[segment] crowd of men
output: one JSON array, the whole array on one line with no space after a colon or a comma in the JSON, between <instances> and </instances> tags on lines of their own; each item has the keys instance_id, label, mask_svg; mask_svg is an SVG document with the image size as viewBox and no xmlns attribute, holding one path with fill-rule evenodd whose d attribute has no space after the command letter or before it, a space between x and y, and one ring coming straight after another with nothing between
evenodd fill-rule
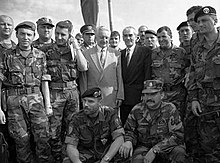
<instances>
[{"instance_id":1,"label":"crowd of men","mask_svg":"<svg viewBox=\"0 0 220 163\"><path fill-rule=\"evenodd\" d=\"M121 37L119 32L110 30L103 26L96 27L91 24L85 24L80 29L80 33L72 36L73 24L68 20L63 20L54 25L51 19L44 17L40 18L36 21L37 27L33 21L23 21L14 27L13 19L6 15L0 15L0 137L0 162L21 163L140 163L220 163L220 34L216 25L218 21L216 10L210 6L193 6L186 11L187 21L181 22L177 27L180 43L179 47L172 43L172 30L167 26L160 27L155 31L144 25L140 26L137 33L135 28L131 26L125 27L122 33L122 38L125 44L126 49L120 49L119 44ZM10 39L14 29L16 33L17 45ZM36 30L40 38L35 39ZM51 39L54 31L55 40ZM3 151L8 149L9 153ZM8 148L3 148L4 144Z\"/></svg>"}]
</instances>

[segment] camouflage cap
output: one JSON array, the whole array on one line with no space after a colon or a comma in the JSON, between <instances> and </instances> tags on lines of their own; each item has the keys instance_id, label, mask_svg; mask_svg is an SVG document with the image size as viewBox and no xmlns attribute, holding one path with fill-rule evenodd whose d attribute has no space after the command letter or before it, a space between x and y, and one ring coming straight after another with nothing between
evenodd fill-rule
<instances>
[{"instance_id":1,"label":"camouflage cap","mask_svg":"<svg viewBox=\"0 0 220 163\"><path fill-rule=\"evenodd\" d=\"M200 17L206 15L215 15L216 17L216 11L213 7L209 6L206 6L202 8L195 14L194 21L197 22L198 17Z\"/></svg>"},{"instance_id":2,"label":"camouflage cap","mask_svg":"<svg viewBox=\"0 0 220 163\"><path fill-rule=\"evenodd\" d=\"M39 21L36 22L38 26L41 25L50 25L51 27L55 27L54 26L51 19L49 18L43 17L37 20Z\"/></svg>"},{"instance_id":3,"label":"camouflage cap","mask_svg":"<svg viewBox=\"0 0 220 163\"><path fill-rule=\"evenodd\" d=\"M185 22L180 23L178 27L177 26L177 31L179 31L181 27L185 27L190 26L188 22L187 21L183 21Z\"/></svg>"},{"instance_id":4,"label":"camouflage cap","mask_svg":"<svg viewBox=\"0 0 220 163\"><path fill-rule=\"evenodd\" d=\"M36 27L34 23L30 21L25 21L23 22L18 24L15 28L15 29L17 32L19 28L24 28L29 29L33 31L35 31Z\"/></svg>"},{"instance_id":5,"label":"camouflage cap","mask_svg":"<svg viewBox=\"0 0 220 163\"><path fill-rule=\"evenodd\" d=\"M156 32L153 30L149 29L145 31L145 34L152 34L156 36L157 36Z\"/></svg>"},{"instance_id":6,"label":"camouflage cap","mask_svg":"<svg viewBox=\"0 0 220 163\"><path fill-rule=\"evenodd\" d=\"M83 98L88 97L97 98L102 97L102 93L100 88L96 87L89 89L84 92L81 97Z\"/></svg>"},{"instance_id":7,"label":"camouflage cap","mask_svg":"<svg viewBox=\"0 0 220 163\"><path fill-rule=\"evenodd\" d=\"M85 25L80 28L80 32L83 34L84 33L90 33L95 34L95 26L91 24L87 25Z\"/></svg>"},{"instance_id":8,"label":"camouflage cap","mask_svg":"<svg viewBox=\"0 0 220 163\"><path fill-rule=\"evenodd\" d=\"M160 80L146 80L144 83L144 88L142 92L143 93L153 93L161 91L163 87L163 82Z\"/></svg>"}]
</instances>

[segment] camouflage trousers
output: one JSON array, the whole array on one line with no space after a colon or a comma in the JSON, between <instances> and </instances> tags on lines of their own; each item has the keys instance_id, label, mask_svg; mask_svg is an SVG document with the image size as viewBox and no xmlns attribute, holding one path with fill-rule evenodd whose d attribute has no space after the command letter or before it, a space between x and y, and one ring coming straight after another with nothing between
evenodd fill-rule
<instances>
[{"instance_id":1,"label":"camouflage trousers","mask_svg":"<svg viewBox=\"0 0 220 163\"><path fill-rule=\"evenodd\" d=\"M164 153L162 152L156 155L155 159L154 159L153 163L185 163L185 148L182 146L176 146L168 153ZM150 149L143 146L139 147L137 147L134 151L133 155L130 162L133 163L143 163L144 161L144 157L147 153L149 150Z\"/></svg>"},{"instance_id":2,"label":"camouflage trousers","mask_svg":"<svg viewBox=\"0 0 220 163\"><path fill-rule=\"evenodd\" d=\"M37 158L37 162L43 163L44 162L46 163L51 162L51 155L50 146L48 142L49 138L49 128L48 119L45 113L45 110L43 102L43 98L40 92L39 93L18 95L9 96L7 100L8 110L8 124L9 132L11 136L15 141L16 147L17 161L20 163L31 163L35 162L35 157ZM31 150L30 137L31 132L34 136L34 140L36 143L36 147L35 151Z\"/></svg>"},{"instance_id":3,"label":"camouflage trousers","mask_svg":"<svg viewBox=\"0 0 220 163\"><path fill-rule=\"evenodd\" d=\"M215 163L220 162L220 112L210 112L210 114L208 114L202 115L198 117L192 115L187 119L186 128L186 142L188 149L187 150L192 158L193 162L198 163ZM219 108L217 107L210 107L206 106L206 107L202 106L202 110L206 110L211 111L215 108L219 110ZM189 128L190 124L195 126L191 126L192 130Z\"/></svg>"},{"instance_id":4,"label":"camouflage trousers","mask_svg":"<svg viewBox=\"0 0 220 163\"><path fill-rule=\"evenodd\" d=\"M53 157L56 162L61 162L63 157L62 154L62 145L64 141L66 132L66 130L71 119L73 115L74 114L79 111L79 96L78 91L77 89L73 89L59 90L52 89L50 90L51 96L51 102L53 111L53 115L49 118L50 126L50 134L51 136L50 143Z\"/></svg>"},{"instance_id":5,"label":"camouflage trousers","mask_svg":"<svg viewBox=\"0 0 220 163\"><path fill-rule=\"evenodd\" d=\"M167 102L172 102L176 107L179 112L181 119L183 122L186 112L186 101L187 93L186 88L182 85L174 87L173 88L169 90L170 89L168 89L164 91L165 96L163 100Z\"/></svg>"}]
</instances>

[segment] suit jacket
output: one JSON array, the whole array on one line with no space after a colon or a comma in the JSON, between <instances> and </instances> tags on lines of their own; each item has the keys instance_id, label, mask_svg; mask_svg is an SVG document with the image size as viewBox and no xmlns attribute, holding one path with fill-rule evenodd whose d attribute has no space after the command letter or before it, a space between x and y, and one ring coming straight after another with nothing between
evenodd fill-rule
<instances>
[{"instance_id":1,"label":"suit jacket","mask_svg":"<svg viewBox=\"0 0 220 163\"><path fill-rule=\"evenodd\" d=\"M102 104L105 105L110 106L114 108L116 105L116 99L120 99L123 100L124 98L124 91L122 78L121 69L121 59L120 52L112 48L108 47L106 52L107 54L105 64L103 68L101 65L100 60L98 57L98 51L97 46L94 47L89 49L83 52L83 53L85 57L89 63L89 67L87 71L80 75L80 89L81 93L83 93L88 89L95 87L99 87L102 90L103 96Z\"/></svg>"},{"instance_id":2,"label":"suit jacket","mask_svg":"<svg viewBox=\"0 0 220 163\"><path fill-rule=\"evenodd\" d=\"M151 74L152 74L151 70L151 66L152 62L151 57L152 51L148 48L136 45L135 47L131 58L128 67L127 66L127 62L125 57L126 55L126 49L123 49L121 52L122 73L122 74L124 86L124 94L125 98L123 102L123 104L130 105L134 105L140 102L141 98L141 96L144 84L144 81L147 80L151 79Z\"/></svg>"}]
</instances>

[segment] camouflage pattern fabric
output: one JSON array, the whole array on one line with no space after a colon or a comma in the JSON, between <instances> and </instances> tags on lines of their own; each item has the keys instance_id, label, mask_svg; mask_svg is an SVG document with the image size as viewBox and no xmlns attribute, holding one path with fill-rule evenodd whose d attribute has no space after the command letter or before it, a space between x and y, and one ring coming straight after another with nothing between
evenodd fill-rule
<instances>
[{"instance_id":1,"label":"camouflage pattern fabric","mask_svg":"<svg viewBox=\"0 0 220 163\"><path fill-rule=\"evenodd\" d=\"M158 149L160 155L164 155L168 159L172 160L174 162L185 162L185 153L183 127L179 114L174 104L170 103L162 102L161 107L152 114L152 110L149 110L144 102L136 105L131 111L125 124L125 141L131 141L133 145L134 149L133 160L135 162L139 162L143 161L143 155L147 153L149 149L153 147Z\"/></svg>"},{"instance_id":2,"label":"camouflage pattern fabric","mask_svg":"<svg viewBox=\"0 0 220 163\"><path fill-rule=\"evenodd\" d=\"M190 102L195 101L199 101L202 111L201 115L197 119L196 127L196 131L194 130L198 136L190 140L190 142L186 141L186 145L196 141L197 138L198 144L195 148L191 149L192 154L196 162L213 163L220 162L220 119L219 115L220 105L220 78L219 74L220 66L220 39L219 35L217 40L211 47L203 36L192 48L192 66L190 74L189 100ZM188 122L185 126L189 128L192 128ZM192 133L186 133L186 137ZM187 130L190 131L190 129Z\"/></svg>"},{"instance_id":3,"label":"camouflage pattern fabric","mask_svg":"<svg viewBox=\"0 0 220 163\"><path fill-rule=\"evenodd\" d=\"M77 85L75 81L78 77L78 72L77 68L76 59L72 61L72 56L70 48L68 46L64 48L60 48L55 44L51 45L46 52L47 56L47 66L48 72L51 76L50 90L52 107L54 114L50 118L50 132L52 137L50 141L51 143L52 151L54 158L58 162L62 160L62 144L64 140L67 128L68 125L72 117L75 113L79 111L79 96L77 88Z\"/></svg>"},{"instance_id":4,"label":"camouflage pattern fabric","mask_svg":"<svg viewBox=\"0 0 220 163\"><path fill-rule=\"evenodd\" d=\"M55 41L52 39L51 43L46 44L42 43L40 43L39 38L37 40L33 41L32 46L46 53L46 52L50 45L51 46Z\"/></svg>"},{"instance_id":5,"label":"camouflage pattern fabric","mask_svg":"<svg viewBox=\"0 0 220 163\"><path fill-rule=\"evenodd\" d=\"M159 47L153 50L152 57L152 78L155 79L161 78L160 79L164 80L164 88L165 96L163 100L165 101L174 103L180 113L181 118L183 121L185 114L185 107L186 93L186 89L184 85L184 81L186 72L186 68L189 64L185 50L182 48L172 45L172 48L168 50L163 50Z\"/></svg>"},{"instance_id":6,"label":"camouflage pattern fabric","mask_svg":"<svg viewBox=\"0 0 220 163\"><path fill-rule=\"evenodd\" d=\"M17 162L26 162L24 163L34 162L34 155L36 154L38 161L47 163L51 161L51 156L50 147L48 143L49 135L49 130L48 119L46 115L43 101L43 97L40 91L40 86L42 81L50 80L50 76L46 74L46 58L44 53L34 48L32 50L26 57L23 57L19 48L15 47L17 48L7 54L6 60L0 63L1 67L0 72L1 79L5 85L8 93L7 103L8 107L8 126L10 134L16 142ZM30 133L34 134L34 139L36 143L36 153L33 153L30 146ZM28 94L28 89L30 91Z\"/></svg>"},{"instance_id":7,"label":"camouflage pattern fabric","mask_svg":"<svg viewBox=\"0 0 220 163\"><path fill-rule=\"evenodd\" d=\"M122 125L117 113L114 109L106 106L105 106L100 107L100 108L97 120L93 123L92 122L82 110L78 113L74 115L70 124L69 127L65 141L66 144L71 144L75 146L76 146L79 151L80 155L80 159L82 162L86 162L90 160L96 161L101 160L107 150L113 141L118 137L124 135L124 130L122 127Z\"/></svg>"}]
</instances>

